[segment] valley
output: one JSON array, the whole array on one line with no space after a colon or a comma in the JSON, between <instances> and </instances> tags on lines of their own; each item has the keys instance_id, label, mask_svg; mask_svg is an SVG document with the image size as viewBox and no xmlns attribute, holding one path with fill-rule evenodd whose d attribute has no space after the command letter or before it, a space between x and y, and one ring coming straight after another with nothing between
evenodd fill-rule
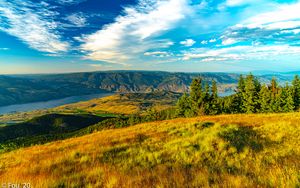
<instances>
[{"instance_id":1,"label":"valley","mask_svg":"<svg viewBox=\"0 0 300 188\"><path fill-rule=\"evenodd\" d=\"M260 83L252 74L239 78L236 92L228 96L217 95L219 89L215 81L211 83L199 77L192 80L189 95L178 92L160 90L149 92L119 93L103 97L41 110L0 115L0 182L29 182L32 187L183 187L238 187L242 185L246 187L295 187L300 186L300 151L297 145L300 141L300 115L296 108L299 96L294 92L288 92L299 90L299 77L294 78L291 86L277 84L274 78L268 87ZM254 108L258 104L248 100L249 93L253 96L252 100L268 100L277 97L268 106L273 108L265 108L262 103ZM256 90L247 90L249 84L256 84ZM287 100L293 95L292 101ZM272 90L273 86L277 89Z\"/></svg>"},{"instance_id":2,"label":"valley","mask_svg":"<svg viewBox=\"0 0 300 188\"><path fill-rule=\"evenodd\" d=\"M148 0L0 0L0 188L300 188L300 13L300 0Z\"/></svg>"},{"instance_id":3,"label":"valley","mask_svg":"<svg viewBox=\"0 0 300 188\"><path fill-rule=\"evenodd\" d=\"M200 76L207 81L211 82L213 80L217 81L220 93L226 95L231 94L235 89L239 74L229 73L176 73L157 71L105 71L101 72L74 73L64 74L32 75L20 75L0 76L0 106L4 106L51 100L81 95L86 95L104 93L144 93L156 91L168 91L182 93L189 91L189 86L193 78ZM287 76L281 76L279 81L281 82L290 81L294 74ZM260 76L262 80L267 81L271 79L272 75L268 75L264 76Z\"/></svg>"}]
</instances>

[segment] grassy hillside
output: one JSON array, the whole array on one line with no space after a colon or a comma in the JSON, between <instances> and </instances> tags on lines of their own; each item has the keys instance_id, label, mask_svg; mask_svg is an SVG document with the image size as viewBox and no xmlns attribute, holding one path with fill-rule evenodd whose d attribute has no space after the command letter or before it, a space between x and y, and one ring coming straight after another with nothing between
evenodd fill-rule
<instances>
[{"instance_id":1,"label":"grassy hillside","mask_svg":"<svg viewBox=\"0 0 300 188\"><path fill-rule=\"evenodd\" d=\"M300 175L300 126L300 113L290 113L288 114L232 115L210 116L188 119L180 119L142 124L126 128L106 130L81 137L55 142L44 145L21 149L0 155L0 182L30 182L33 187L178 187L210 187L214 186L231 187L299 187Z\"/></svg>"},{"instance_id":2,"label":"grassy hillside","mask_svg":"<svg viewBox=\"0 0 300 188\"><path fill-rule=\"evenodd\" d=\"M55 111L52 109L46 109L44 110L36 110L28 112L20 112L8 114L4 114L0 115L0 124L11 124L24 122L29 120L35 117L36 117L48 114L55 113L60 113L59 111Z\"/></svg>"},{"instance_id":3,"label":"grassy hillside","mask_svg":"<svg viewBox=\"0 0 300 188\"><path fill-rule=\"evenodd\" d=\"M116 95L98 99L94 99L89 101L71 104L52 109L14 114L4 115L0 118L0 122L10 122L9 124L0 126L0 152L10 151L22 147L26 147L39 144L43 144L51 141L58 140L85 135L95 131L107 128L121 127L144 122L154 121L158 119L162 119L162 114L158 116L154 116L148 113L150 109L157 109L158 113L174 105L181 94L170 92L156 91L158 92L145 93L116 94ZM22 122L14 124L11 122L17 122L20 121Z\"/></svg>"},{"instance_id":4,"label":"grassy hillside","mask_svg":"<svg viewBox=\"0 0 300 188\"><path fill-rule=\"evenodd\" d=\"M157 92L145 93L138 93L118 94L102 98L90 100L90 101L76 103L62 106L54 109L56 110L68 112L68 111L72 112L81 111L97 113L101 113L105 112L108 113L127 114L131 114L140 113L144 112L150 108L154 108L162 110L175 105L177 100L182 94L172 92L158 91Z\"/></svg>"},{"instance_id":5,"label":"grassy hillside","mask_svg":"<svg viewBox=\"0 0 300 188\"><path fill-rule=\"evenodd\" d=\"M101 117L90 115L75 115L53 114L48 114L38 117L37 117L25 122L12 125L3 127L0 127L0 143L5 141L22 137L29 137L38 135L49 134L65 133L77 130L97 123L108 118L106 117Z\"/></svg>"},{"instance_id":6,"label":"grassy hillside","mask_svg":"<svg viewBox=\"0 0 300 188\"><path fill-rule=\"evenodd\" d=\"M138 93L116 94L115 95L97 99L93 99L88 101L76 103L65 105L55 108L43 110L37 110L29 112L22 112L10 114L0 115L0 126L5 125L8 121L10 125L14 122L24 122L36 117L48 114L58 113L63 114L87 114L91 113L103 116L105 114L111 116L115 116L111 113L120 114L127 114L142 113L146 111L151 108L162 110L169 107L174 106L178 99L182 94L172 92L162 91L155 91L157 92L143 93Z\"/></svg>"}]
</instances>

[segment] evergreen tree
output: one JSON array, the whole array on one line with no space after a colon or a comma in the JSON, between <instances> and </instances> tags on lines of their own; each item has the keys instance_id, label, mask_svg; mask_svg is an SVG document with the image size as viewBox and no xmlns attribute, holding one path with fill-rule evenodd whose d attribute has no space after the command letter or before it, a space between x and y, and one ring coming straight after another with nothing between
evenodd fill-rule
<instances>
[{"instance_id":1,"label":"evergreen tree","mask_svg":"<svg viewBox=\"0 0 300 188\"><path fill-rule=\"evenodd\" d=\"M202 112L205 114L210 114L211 101L210 88L208 84L209 83L205 83L205 88L203 94L203 105L202 105L203 107Z\"/></svg>"},{"instance_id":2,"label":"evergreen tree","mask_svg":"<svg viewBox=\"0 0 300 188\"><path fill-rule=\"evenodd\" d=\"M282 108L282 112L292 112L294 109L295 108L294 103L293 89L291 86L290 88L287 82L285 86L282 90L281 96Z\"/></svg>"},{"instance_id":3,"label":"evergreen tree","mask_svg":"<svg viewBox=\"0 0 300 188\"><path fill-rule=\"evenodd\" d=\"M212 81L211 97L210 113L210 114L215 115L215 114L219 114L221 110L220 107L221 109L219 102L218 93L217 84L215 80Z\"/></svg>"},{"instance_id":4,"label":"evergreen tree","mask_svg":"<svg viewBox=\"0 0 300 188\"><path fill-rule=\"evenodd\" d=\"M254 77L253 81L254 83L255 88L257 95L260 91L262 86L260 82L257 77Z\"/></svg>"},{"instance_id":5,"label":"evergreen tree","mask_svg":"<svg viewBox=\"0 0 300 188\"><path fill-rule=\"evenodd\" d=\"M294 78L294 80L292 82L293 98L294 102L295 110L298 110L300 106L300 80L298 75L297 74Z\"/></svg>"},{"instance_id":6,"label":"evergreen tree","mask_svg":"<svg viewBox=\"0 0 300 188\"><path fill-rule=\"evenodd\" d=\"M300 108L300 80L298 76L295 77L291 87L287 84L283 87L278 84L275 78L272 79L270 85L262 85L257 78L256 78L251 74L245 77L241 76L240 77L236 92L235 94L224 97L218 97L217 84L213 80L211 88L207 83L202 89L203 81L199 78L194 79L191 85L191 92L189 97L186 93L177 101L176 116L187 117L192 117L201 114L237 113L253 113L260 112L264 113L273 112L293 112L297 107ZM157 113L151 113L154 114L153 119L161 119L163 113L157 115Z\"/></svg>"},{"instance_id":7,"label":"evergreen tree","mask_svg":"<svg viewBox=\"0 0 300 188\"><path fill-rule=\"evenodd\" d=\"M219 103L220 105L220 113L230 114L233 113L240 113L239 111L235 111L237 110L236 106L237 102L237 95L230 95L232 96L227 96L223 98L221 98Z\"/></svg>"},{"instance_id":8,"label":"evergreen tree","mask_svg":"<svg viewBox=\"0 0 300 188\"><path fill-rule=\"evenodd\" d=\"M189 96L185 93L182 97L181 96L177 102L176 108L176 112L175 113L177 117L193 117L194 115L191 105L191 101Z\"/></svg>"},{"instance_id":9,"label":"evergreen tree","mask_svg":"<svg viewBox=\"0 0 300 188\"><path fill-rule=\"evenodd\" d=\"M236 93L232 99L231 97L231 111L234 113L241 113L245 112L245 110L243 102L243 96L245 92L245 80L243 76L244 75L240 75L238 82L237 90Z\"/></svg>"},{"instance_id":10,"label":"evergreen tree","mask_svg":"<svg viewBox=\"0 0 300 188\"><path fill-rule=\"evenodd\" d=\"M238 89L237 93L243 93L245 90L245 81L243 75L240 75L237 88Z\"/></svg>"},{"instance_id":11,"label":"evergreen tree","mask_svg":"<svg viewBox=\"0 0 300 188\"><path fill-rule=\"evenodd\" d=\"M266 113L271 111L270 107L271 95L269 88L265 85L264 84L261 88L261 89L259 93L259 97L260 109L259 111L263 113Z\"/></svg>"},{"instance_id":12,"label":"evergreen tree","mask_svg":"<svg viewBox=\"0 0 300 188\"><path fill-rule=\"evenodd\" d=\"M270 112L278 112L280 109L280 104L279 99L280 101L280 95L281 91L279 87L278 88L278 84L275 77L273 77L271 81L270 89L271 93L270 102Z\"/></svg>"},{"instance_id":13,"label":"evergreen tree","mask_svg":"<svg viewBox=\"0 0 300 188\"><path fill-rule=\"evenodd\" d=\"M261 107L260 108L260 104L258 100L259 96L259 91L260 93L261 87L262 87L260 82L257 77L254 77L253 81L255 88L255 101L256 99L255 108L257 113Z\"/></svg>"},{"instance_id":14,"label":"evergreen tree","mask_svg":"<svg viewBox=\"0 0 300 188\"><path fill-rule=\"evenodd\" d=\"M275 97L273 103L273 112L278 113L278 112L282 112L284 110L282 109L284 102L282 97L283 95L283 89L279 87L277 89L277 94L276 92Z\"/></svg>"},{"instance_id":15,"label":"evergreen tree","mask_svg":"<svg viewBox=\"0 0 300 188\"><path fill-rule=\"evenodd\" d=\"M246 113L254 113L256 109L257 99L257 94L254 80L254 76L251 74L247 76L245 82L245 91L243 93L243 106L245 110Z\"/></svg>"},{"instance_id":16,"label":"evergreen tree","mask_svg":"<svg viewBox=\"0 0 300 188\"><path fill-rule=\"evenodd\" d=\"M218 97L218 93L217 84L215 80L213 80L212 83L212 89L210 90L212 90L211 94L211 98L214 100L216 100Z\"/></svg>"},{"instance_id":17,"label":"evergreen tree","mask_svg":"<svg viewBox=\"0 0 300 188\"><path fill-rule=\"evenodd\" d=\"M270 86L272 94L275 95L277 94L278 90L278 85L277 81L275 77L273 77L271 81L271 88Z\"/></svg>"},{"instance_id":18,"label":"evergreen tree","mask_svg":"<svg viewBox=\"0 0 300 188\"><path fill-rule=\"evenodd\" d=\"M208 84L209 83L205 83L205 87L203 88L205 88L203 94L203 101L205 102L209 102L210 100L210 88Z\"/></svg>"},{"instance_id":19,"label":"evergreen tree","mask_svg":"<svg viewBox=\"0 0 300 188\"><path fill-rule=\"evenodd\" d=\"M191 108L192 112L194 115L198 115L203 113L203 94L202 83L202 79L200 78L194 78L191 85L190 100L191 98Z\"/></svg>"}]
</instances>

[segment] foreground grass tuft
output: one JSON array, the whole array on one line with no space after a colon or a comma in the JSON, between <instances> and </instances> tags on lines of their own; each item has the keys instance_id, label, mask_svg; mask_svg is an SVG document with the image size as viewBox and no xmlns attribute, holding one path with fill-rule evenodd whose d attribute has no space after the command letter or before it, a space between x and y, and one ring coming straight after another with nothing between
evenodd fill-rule
<instances>
[{"instance_id":1,"label":"foreground grass tuft","mask_svg":"<svg viewBox=\"0 0 300 188\"><path fill-rule=\"evenodd\" d=\"M125 128L102 131L81 137L55 142L44 145L21 149L0 155L0 182L30 182L33 187L215 187L300 187L300 173L300 129L300 113L288 113L290 114L232 115L209 116L187 119L179 119L142 124Z\"/></svg>"}]
</instances>

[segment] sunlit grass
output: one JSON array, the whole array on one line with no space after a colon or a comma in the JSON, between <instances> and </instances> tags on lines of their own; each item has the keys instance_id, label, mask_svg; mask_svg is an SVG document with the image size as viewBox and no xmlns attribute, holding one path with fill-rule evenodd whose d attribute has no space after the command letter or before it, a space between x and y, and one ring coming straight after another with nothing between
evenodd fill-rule
<instances>
[{"instance_id":1,"label":"sunlit grass","mask_svg":"<svg viewBox=\"0 0 300 188\"><path fill-rule=\"evenodd\" d=\"M51 143L44 145L21 149L0 155L0 182L30 182L33 187L151 187L210 187L214 186L233 187L295 187L300 186L300 134L300 113L290 113L287 114L235 115L207 116L189 119L180 119L142 124L122 129L106 130L85 136Z\"/></svg>"},{"instance_id":2,"label":"sunlit grass","mask_svg":"<svg viewBox=\"0 0 300 188\"><path fill-rule=\"evenodd\" d=\"M73 112L77 110L77 111L90 112L94 113L101 112L120 114L131 114L142 113L146 111L150 108L156 109L157 111L163 110L175 105L174 101L176 101L180 95L180 94L160 92L155 92L151 93L139 93L121 94L117 94L97 99L93 99L89 101L81 102L62 106L54 109L61 111L69 111Z\"/></svg>"}]
</instances>

